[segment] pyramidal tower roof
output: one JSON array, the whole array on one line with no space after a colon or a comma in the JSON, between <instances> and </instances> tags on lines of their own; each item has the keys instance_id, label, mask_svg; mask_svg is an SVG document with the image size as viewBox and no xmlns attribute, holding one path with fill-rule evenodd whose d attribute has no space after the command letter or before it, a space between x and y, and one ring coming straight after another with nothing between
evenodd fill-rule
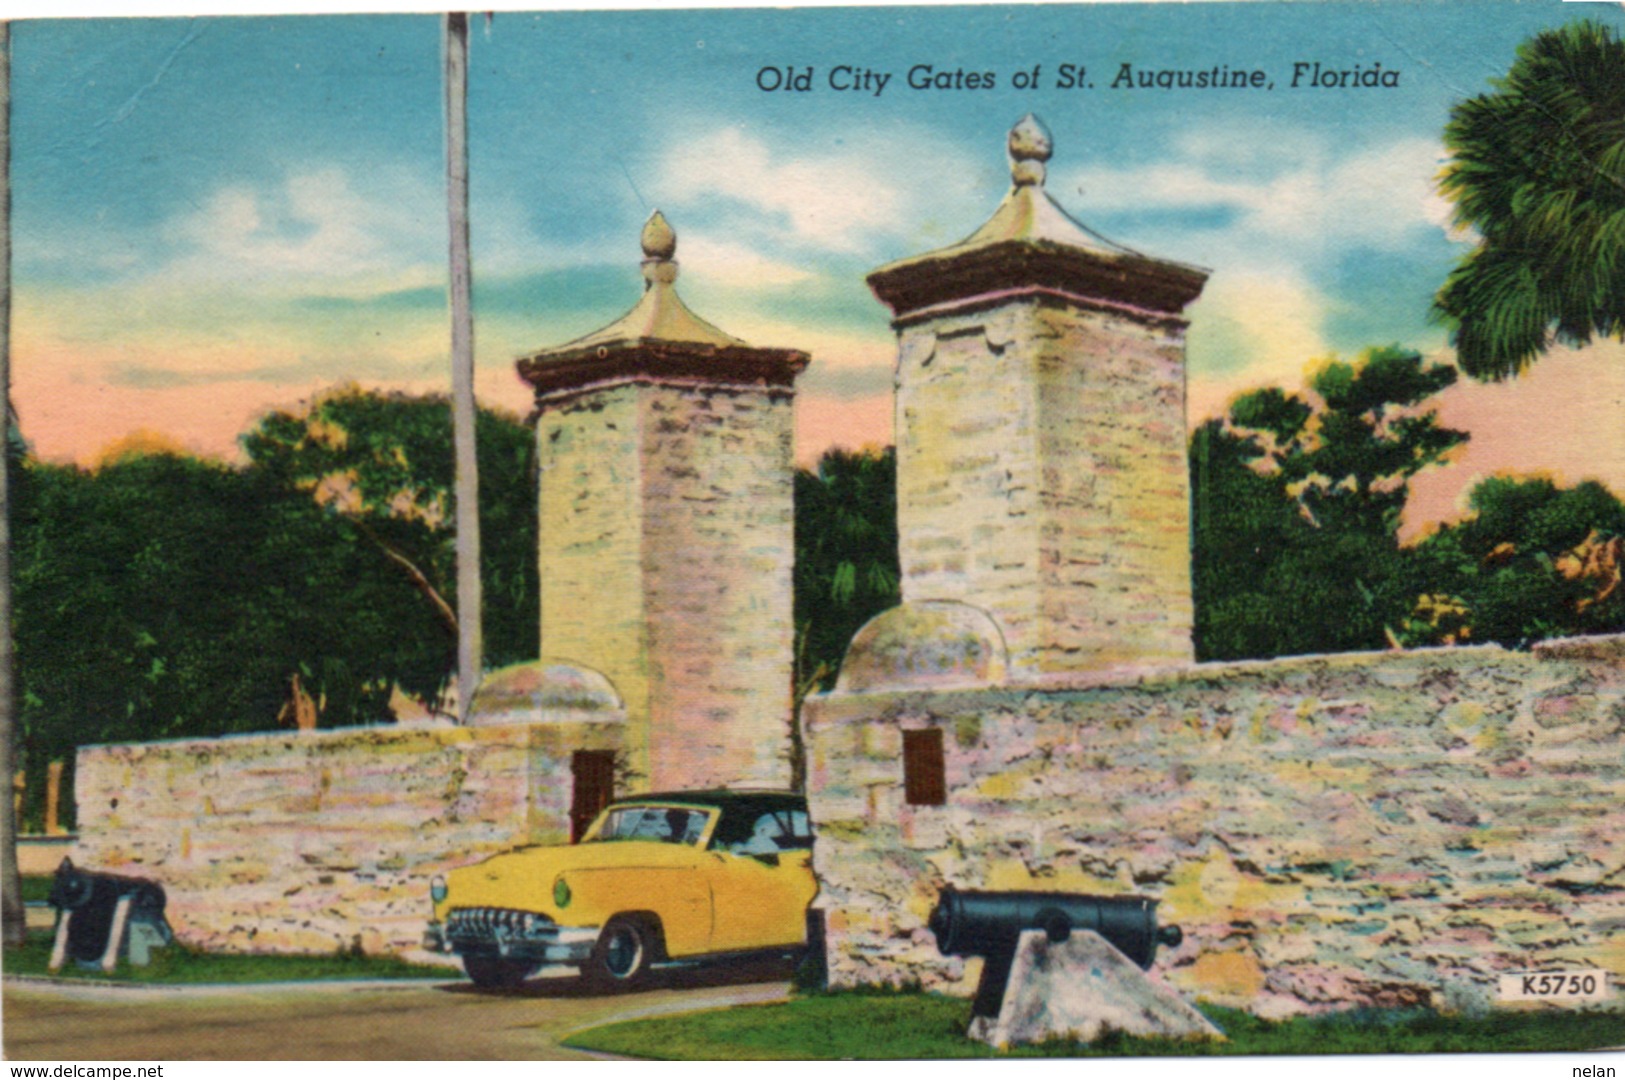
<instances>
[{"instance_id":1,"label":"pyramidal tower roof","mask_svg":"<svg viewBox=\"0 0 1625 1080\"><path fill-rule=\"evenodd\" d=\"M1067 213L1045 190L1046 165L1053 152L1050 134L1036 115L1029 114L1016 123L1006 138L1013 185L987 222L958 244L888 264L869 275L869 285L901 322L930 315L972 299L997 296L1008 299L1012 289L1046 291L1159 317L1176 315L1199 294L1208 272L1198 268L1147 256L1097 234Z\"/></svg>"},{"instance_id":2,"label":"pyramidal tower roof","mask_svg":"<svg viewBox=\"0 0 1625 1080\"><path fill-rule=\"evenodd\" d=\"M678 377L790 385L809 360L808 354L796 350L756 348L726 333L693 313L677 293L676 233L658 209L646 221L641 234L643 295L624 316L599 330L567 343L527 354L516 361L520 376L537 388L538 394L635 377Z\"/></svg>"},{"instance_id":3,"label":"pyramidal tower roof","mask_svg":"<svg viewBox=\"0 0 1625 1080\"><path fill-rule=\"evenodd\" d=\"M966 240L946 250L968 249L1007 241L1042 242L1096 251L1134 254L1130 250L1089 232L1086 227L1072 218L1045 190L1046 164L1053 152L1050 134L1038 118L1030 112L1010 130L1007 141L1013 186L989 220Z\"/></svg>"},{"instance_id":4,"label":"pyramidal tower roof","mask_svg":"<svg viewBox=\"0 0 1625 1080\"><path fill-rule=\"evenodd\" d=\"M640 239L644 257L642 267L645 284L643 295L632 309L620 319L588 335L548 351L559 353L581 347L608 344L616 345L656 342L720 345L746 345L742 340L727 334L694 314L681 299L675 287L679 267L674 258L677 245L676 233L659 210L654 210L644 226Z\"/></svg>"}]
</instances>

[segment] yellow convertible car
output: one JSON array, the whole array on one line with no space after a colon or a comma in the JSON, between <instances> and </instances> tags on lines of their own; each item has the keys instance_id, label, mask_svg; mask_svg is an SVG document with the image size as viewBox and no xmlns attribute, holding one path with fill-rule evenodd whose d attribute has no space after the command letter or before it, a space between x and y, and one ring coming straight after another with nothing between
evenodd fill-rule
<instances>
[{"instance_id":1,"label":"yellow convertible car","mask_svg":"<svg viewBox=\"0 0 1625 1080\"><path fill-rule=\"evenodd\" d=\"M433 879L434 918L425 936L425 947L459 956L469 977L480 987L516 986L546 964L579 965L584 977L604 988L627 988L640 983L653 963L753 952L799 950L807 945L807 909L818 888L811 867L812 836L804 798L781 792L707 791L626 798L610 803L576 845L525 847Z\"/></svg>"}]
</instances>

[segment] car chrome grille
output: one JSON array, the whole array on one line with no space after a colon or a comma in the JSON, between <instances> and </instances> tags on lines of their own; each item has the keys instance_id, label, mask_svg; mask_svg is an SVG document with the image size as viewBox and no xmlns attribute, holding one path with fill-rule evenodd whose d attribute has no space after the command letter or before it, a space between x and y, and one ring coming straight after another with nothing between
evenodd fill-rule
<instances>
[{"instance_id":1,"label":"car chrome grille","mask_svg":"<svg viewBox=\"0 0 1625 1080\"><path fill-rule=\"evenodd\" d=\"M544 915L512 909L485 907L453 909L446 919L446 933L449 938L468 940L491 940L498 937L511 938L552 936L556 931L556 924Z\"/></svg>"}]
</instances>

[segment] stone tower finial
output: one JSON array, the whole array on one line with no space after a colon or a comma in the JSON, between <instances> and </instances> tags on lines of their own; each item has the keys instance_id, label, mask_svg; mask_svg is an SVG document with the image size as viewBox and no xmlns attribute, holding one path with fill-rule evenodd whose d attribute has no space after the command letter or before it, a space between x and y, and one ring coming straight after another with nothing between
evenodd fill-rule
<instances>
[{"instance_id":1,"label":"stone tower finial","mask_svg":"<svg viewBox=\"0 0 1625 1080\"><path fill-rule=\"evenodd\" d=\"M1052 154L1051 134L1034 114L1028 113L1010 131L1007 144L1009 154L1012 160L1011 169L1014 182L1017 186L1043 185L1045 177L1045 164Z\"/></svg>"},{"instance_id":2,"label":"stone tower finial","mask_svg":"<svg viewBox=\"0 0 1625 1080\"><path fill-rule=\"evenodd\" d=\"M653 260L670 261L675 255L677 238L675 232L658 209L652 212L643 229L640 237L642 249L646 258Z\"/></svg>"},{"instance_id":3,"label":"stone tower finial","mask_svg":"<svg viewBox=\"0 0 1625 1080\"><path fill-rule=\"evenodd\" d=\"M677 244L676 233L659 210L654 210L643 228L640 239L644 255L643 272L646 282L650 285L657 283L669 284L675 281L678 266L673 260Z\"/></svg>"}]
</instances>

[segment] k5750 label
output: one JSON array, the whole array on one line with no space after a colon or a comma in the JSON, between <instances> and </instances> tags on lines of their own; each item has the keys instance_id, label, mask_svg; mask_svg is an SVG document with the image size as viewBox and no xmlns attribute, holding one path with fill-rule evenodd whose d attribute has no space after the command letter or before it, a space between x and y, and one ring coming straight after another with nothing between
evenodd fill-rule
<instances>
[{"instance_id":1,"label":"k5750 label","mask_svg":"<svg viewBox=\"0 0 1625 1080\"><path fill-rule=\"evenodd\" d=\"M1499 998L1504 1001L1537 1000L1572 1001L1606 999L1609 995L1609 973L1599 970L1515 973L1499 976Z\"/></svg>"}]
</instances>

